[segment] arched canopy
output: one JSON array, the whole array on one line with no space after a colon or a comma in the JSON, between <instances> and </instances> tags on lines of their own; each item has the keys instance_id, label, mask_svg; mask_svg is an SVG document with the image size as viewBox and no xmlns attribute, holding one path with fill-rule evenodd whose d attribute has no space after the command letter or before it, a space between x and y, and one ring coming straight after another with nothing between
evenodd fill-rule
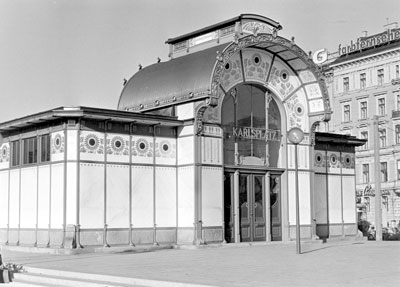
<instances>
[{"instance_id":1,"label":"arched canopy","mask_svg":"<svg viewBox=\"0 0 400 287\"><path fill-rule=\"evenodd\" d=\"M172 54L177 48L176 57L164 63L158 63L145 68L136 73L128 82L121 93L118 109L140 112L150 111L190 101L198 101L209 97L211 103L215 105L217 101L211 99L217 99L235 85L248 82L255 82L262 85L273 92L295 116L288 120L293 121L293 125L304 126L306 131L312 123L308 121L298 122L306 115L329 121L331 112L328 93L321 73L306 53L291 40L277 36L277 31L280 27L275 23L265 22L254 15L248 16L244 22L239 24L235 23L232 31L232 36L229 41L220 36L223 31L230 31L225 22L223 27L216 34L215 43L210 40L214 34L207 29L207 34L198 36L199 33L193 32L194 38L189 39L191 34L169 40L169 45L177 45L172 47ZM200 48L189 51L194 43L200 43ZM207 38L206 43L200 42ZM215 30L220 27L214 25Z\"/></svg>"}]
</instances>

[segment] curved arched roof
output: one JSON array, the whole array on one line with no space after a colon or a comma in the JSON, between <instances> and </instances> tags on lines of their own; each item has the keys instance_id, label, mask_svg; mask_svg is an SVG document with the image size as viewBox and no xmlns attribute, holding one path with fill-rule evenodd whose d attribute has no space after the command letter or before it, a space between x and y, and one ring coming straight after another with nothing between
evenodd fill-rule
<instances>
[{"instance_id":1,"label":"curved arched roof","mask_svg":"<svg viewBox=\"0 0 400 287\"><path fill-rule=\"evenodd\" d=\"M165 62L157 63L144 68L135 74L127 83L122 91L118 105L118 110L129 110L144 104L154 104L156 107L158 102L164 105L163 101L171 101L171 99L182 101L186 97L189 99L194 96L197 98L204 94L204 98L209 94L211 78L217 57L217 52L222 52L228 44L224 44L194 53Z\"/></svg>"}]
</instances>

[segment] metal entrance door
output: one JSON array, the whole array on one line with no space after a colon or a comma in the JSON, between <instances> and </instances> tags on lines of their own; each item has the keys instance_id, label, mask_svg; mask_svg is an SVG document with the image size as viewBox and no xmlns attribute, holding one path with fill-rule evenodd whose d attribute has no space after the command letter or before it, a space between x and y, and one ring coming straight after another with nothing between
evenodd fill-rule
<instances>
[{"instance_id":1,"label":"metal entrance door","mask_svg":"<svg viewBox=\"0 0 400 287\"><path fill-rule=\"evenodd\" d=\"M265 190L264 186L265 180L263 175L241 174L239 177L239 210L241 242L256 241L266 241L266 229L265 210L264 206L265 200Z\"/></svg>"}]
</instances>

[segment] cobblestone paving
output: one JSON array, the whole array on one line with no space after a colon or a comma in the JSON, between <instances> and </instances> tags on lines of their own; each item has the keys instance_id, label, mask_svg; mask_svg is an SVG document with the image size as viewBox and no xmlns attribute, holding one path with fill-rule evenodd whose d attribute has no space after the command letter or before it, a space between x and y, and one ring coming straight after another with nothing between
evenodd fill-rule
<instances>
[{"instance_id":1,"label":"cobblestone paving","mask_svg":"<svg viewBox=\"0 0 400 287\"><path fill-rule=\"evenodd\" d=\"M58 255L41 255L6 251L2 251L4 261L10 261L32 267L137 278L219 286L354 286L400 286L400 242L343 241L323 244L302 244L302 254L297 255L295 245L291 243L267 244L267 245L208 248L189 250L162 250L154 252L139 253L100 254Z\"/></svg>"}]
</instances>

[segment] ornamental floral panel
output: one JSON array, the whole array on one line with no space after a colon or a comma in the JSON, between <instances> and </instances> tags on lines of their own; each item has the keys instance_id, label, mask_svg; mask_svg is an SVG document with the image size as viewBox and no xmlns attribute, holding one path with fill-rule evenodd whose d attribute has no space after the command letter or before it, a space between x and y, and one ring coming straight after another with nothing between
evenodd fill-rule
<instances>
[{"instance_id":1,"label":"ornamental floral panel","mask_svg":"<svg viewBox=\"0 0 400 287\"><path fill-rule=\"evenodd\" d=\"M120 135L112 134L107 134L107 154L110 155L116 155L118 156L123 155L128 156L129 154L130 143L129 140L129 136Z\"/></svg>"},{"instance_id":2,"label":"ornamental floral panel","mask_svg":"<svg viewBox=\"0 0 400 287\"><path fill-rule=\"evenodd\" d=\"M286 108L287 112L288 124L288 129L293 127L297 127L301 128L304 132L308 132L309 128L308 127L308 113L307 102L305 96L304 89L299 89L296 93L286 100L284 104Z\"/></svg>"},{"instance_id":3,"label":"ornamental floral panel","mask_svg":"<svg viewBox=\"0 0 400 287\"><path fill-rule=\"evenodd\" d=\"M9 162L10 156L10 148L9 143L6 143L2 145L0 149L0 163L5 163Z\"/></svg>"},{"instance_id":4,"label":"ornamental floral panel","mask_svg":"<svg viewBox=\"0 0 400 287\"><path fill-rule=\"evenodd\" d=\"M65 145L64 133L62 132L56 132L58 133L53 133L51 136L51 153L54 154L60 153L64 153Z\"/></svg>"},{"instance_id":5,"label":"ornamental floral panel","mask_svg":"<svg viewBox=\"0 0 400 287\"><path fill-rule=\"evenodd\" d=\"M153 152L154 148L153 143L153 138L149 137L141 137L133 136L132 139L131 145L132 155L134 157L145 157L152 158L153 156Z\"/></svg>"},{"instance_id":6,"label":"ornamental floral panel","mask_svg":"<svg viewBox=\"0 0 400 287\"><path fill-rule=\"evenodd\" d=\"M271 70L268 81L269 85L271 85L278 94L279 97L283 100L293 92L297 88L300 86L300 82L297 77L288 66L278 59L276 59Z\"/></svg>"},{"instance_id":7,"label":"ornamental floral panel","mask_svg":"<svg viewBox=\"0 0 400 287\"><path fill-rule=\"evenodd\" d=\"M176 139L158 138L156 142L155 150L156 152L156 157L169 158L176 158Z\"/></svg>"},{"instance_id":8,"label":"ornamental floral panel","mask_svg":"<svg viewBox=\"0 0 400 287\"><path fill-rule=\"evenodd\" d=\"M236 53L226 62L223 68L222 74L221 77L220 82L225 91L227 91L235 85L239 83L243 82L242 71L241 62L240 58L239 53Z\"/></svg>"},{"instance_id":9,"label":"ornamental floral panel","mask_svg":"<svg viewBox=\"0 0 400 287\"><path fill-rule=\"evenodd\" d=\"M83 132L82 130L80 138L80 153L96 154L100 155L104 154L104 134L95 132Z\"/></svg>"},{"instance_id":10,"label":"ornamental floral panel","mask_svg":"<svg viewBox=\"0 0 400 287\"><path fill-rule=\"evenodd\" d=\"M272 56L268 53L258 50L254 49L244 50L242 55L243 59L243 64L246 81L251 80L259 81L263 83L265 82L272 60Z\"/></svg>"}]
</instances>

